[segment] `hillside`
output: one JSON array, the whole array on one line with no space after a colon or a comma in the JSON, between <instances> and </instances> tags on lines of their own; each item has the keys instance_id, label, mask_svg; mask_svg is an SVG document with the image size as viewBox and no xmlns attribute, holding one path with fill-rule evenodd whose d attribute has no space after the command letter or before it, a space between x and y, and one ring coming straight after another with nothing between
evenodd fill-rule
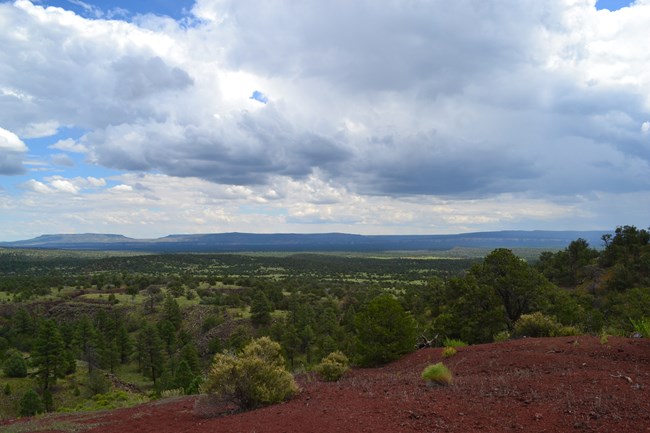
<instances>
[{"instance_id":1,"label":"hillside","mask_svg":"<svg viewBox=\"0 0 650 433\"><path fill-rule=\"evenodd\" d=\"M334 251L445 250L457 247L484 248L537 248L560 249L565 247L572 241L578 238L586 239L592 246L598 247L602 245L601 236L608 231L513 231L483 232L447 235L382 235L368 236L339 233L309 234L264 234L236 233L171 235L155 239L136 239L110 234L67 234L43 235L33 239L11 242L0 242L0 247L96 250L111 250L165 252L226 252L249 251Z\"/></svg>"},{"instance_id":2,"label":"hillside","mask_svg":"<svg viewBox=\"0 0 650 433\"><path fill-rule=\"evenodd\" d=\"M441 359L441 349L422 349L382 368L353 370L338 383L323 383L310 376L301 376L302 392L290 402L244 413L224 414L212 418L198 417L195 408L197 397L179 397L115 411L67 415L51 415L36 419L5 422L0 428L7 433L41 431L58 432L77 431L109 433L246 432L452 432L594 432L623 433L648 431L650 424L650 339L611 338L603 345L596 337L583 336L543 339L527 339L461 348L455 356L444 361L454 371L455 381L450 388L428 388L419 376L424 367Z\"/></svg>"}]
</instances>

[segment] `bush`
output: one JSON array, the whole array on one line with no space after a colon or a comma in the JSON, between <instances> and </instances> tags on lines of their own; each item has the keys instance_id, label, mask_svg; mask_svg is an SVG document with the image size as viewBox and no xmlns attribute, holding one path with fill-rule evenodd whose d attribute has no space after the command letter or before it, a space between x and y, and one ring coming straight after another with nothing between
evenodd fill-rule
<instances>
[{"instance_id":1,"label":"bush","mask_svg":"<svg viewBox=\"0 0 650 433\"><path fill-rule=\"evenodd\" d=\"M94 396L100 394L105 394L109 392L111 387L111 383L109 380L102 372L95 369L88 373L88 379L86 384L88 392L90 396Z\"/></svg>"},{"instance_id":2,"label":"bush","mask_svg":"<svg viewBox=\"0 0 650 433\"><path fill-rule=\"evenodd\" d=\"M559 326L559 328L556 333L555 335L558 336L578 336L583 334L582 330L577 327L573 326Z\"/></svg>"},{"instance_id":3,"label":"bush","mask_svg":"<svg viewBox=\"0 0 650 433\"><path fill-rule=\"evenodd\" d=\"M442 356L446 358L454 356L457 352L457 350L453 347L444 347L444 349L442 351Z\"/></svg>"},{"instance_id":4,"label":"bush","mask_svg":"<svg viewBox=\"0 0 650 433\"><path fill-rule=\"evenodd\" d=\"M19 412L20 416L32 416L44 412L44 408L42 400L34 390L30 389L24 394L19 403Z\"/></svg>"},{"instance_id":5,"label":"bush","mask_svg":"<svg viewBox=\"0 0 650 433\"><path fill-rule=\"evenodd\" d=\"M25 361L21 353L15 350L11 350L7 352L7 357L4 363L3 368L4 373L6 377L15 378L22 378L27 376L27 366Z\"/></svg>"},{"instance_id":6,"label":"bush","mask_svg":"<svg viewBox=\"0 0 650 433\"><path fill-rule=\"evenodd\" d=\"M243 409L247 409L280 402L294 395L299 390L292 376L285 368L280 345L267 337L262 337L248 343L238 355L224 353L216 354L205 381L201 386L201 392L214 394L224 401L232 403Z\"/></svg>"},{"instance_id":7,"label":"bush","mask_svg":"<svg viewBox=\"0 0 650 433\"><path fill-rule=\"evenodd\" d=\"M511 335L508 331L501 331L493 336L493 341L496 342L502 342L506 341L510 339Z\"/></svg>"},{"instance_id":8,"label":"bush","mask_svg":"<svg viewBox=\"0 0 650 433\"><path fill-rule=\"evenodd\" d=\"M349 369L349 361L346 355L340 351L336 351L331 353L322 360L315 368L315 370L320 377L326 381L336 381L342 377Z\"/></svg>"},{"instance_id":9,"label":"bush","mask_svg":"<svg viewBox=\"0 0 650 433\"><path fill-rule=\"evenodd\" d=\"M536 312L534 313L521 315L519 319L514 323L513 335L519 337L549 337L557 335L561 325L557 323L554 318L545 315L540 312Z\"/></svg>"},{"instance_id":10,"label":"bush","mask_svg":"<svg viewBox=\"0 0 650 433\"><path fill-rule=\"evenodd\" d=\"M639 334L644 338L650 338L650 318L646 317L636 320L630 319L634 329L634 332Z\"/></svg>"},{"instance_id":11,"label":"bush","mask_svg":"<svg viewBox=\"0 0 650 433\"><path fill-rule=\"evenodd\" d=\"M445 347L456 348L463 347L468 346L466 345L468 344L463 341L456 339L446 338L443 342L443 346Z\"/></svg>"},{"instance_id":12,"label":"bush","mask_svg":"<svg viewBox=\"0 0 650 433\"><path fill-rule=\"evenodd\" d=\"M401 356L414 350L416 341L416 323L412 316L406 312L397 300L390 295L381 295L372 300L367 307L356 315L355 320L357 335L356 348L360 358L360 363L365 366L374 366L387 363L397 359Z\"/></svg>"},{"instance_id":13,"label":"bush","mask_svg":"<svg viewBox=\"0 0 650 433\"><path fill-rule=\"evenodd\" d=\"M422 377L427 383L440 385L443 386L450 385L452 382L452 374L448 368L442 363L438 363L427 366L422 373Z\"/></svg>"}]
</instances>

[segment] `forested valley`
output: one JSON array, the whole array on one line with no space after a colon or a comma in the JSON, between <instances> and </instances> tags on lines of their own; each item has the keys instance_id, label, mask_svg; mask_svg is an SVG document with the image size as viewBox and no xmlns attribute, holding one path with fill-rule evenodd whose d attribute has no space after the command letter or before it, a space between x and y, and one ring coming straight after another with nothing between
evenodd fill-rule
<instances>
[{"instance_id":1,"label":"forested valley","mask_svg":"<svg viewBox=\"0 0 650 433\"><path fill-rule=\"evenodd\" d=\"M198 393L215 354L237 353L253 339L265 336L279 344L288 370L296 374L310 371L332 352L342 352L355 366L373 366L393 360L421 345L442 345L451 340L468 344L484 343L514 338L588 334L650 337L650 231L624 225L603 236L601 245L591 245L579 238L562 250L520 253L506 249L487 251L481 255L438 252L375 254L148 254L0 249L0 359L1 371L0 418L10 418L42 412L115 408L165 396Z\"/></svg>"}]
</instances>

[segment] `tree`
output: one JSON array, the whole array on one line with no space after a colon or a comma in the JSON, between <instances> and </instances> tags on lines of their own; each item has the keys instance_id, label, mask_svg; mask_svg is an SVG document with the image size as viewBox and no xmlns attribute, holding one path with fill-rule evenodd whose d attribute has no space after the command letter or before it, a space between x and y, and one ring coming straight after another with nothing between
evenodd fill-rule
<instances>
[{"instance_id":1,"label":"tree","mask_svg":"<svg viewBox=\"0 0 650 433\"><path fill-rule=\"evenodd\" d=\"M404 310L398 301L390 295L379 295L369 303L366 308L358 313L355 320L357 332L357 351L360 356L361 365L372 366L383 364L394 360L405 354L414 350L416 339L416 323L412 316Z\"/></svg>"},{"instance_id":2,"label":"tree","mask_svg":"<svg viewBox=\"0 0 650 433\"><path fill-rule=\"evenodd\" d=\"M157 286L151 285L146 288L146 293L145 308L146 312L150 314L155 312L155 307L163 298L161 288Z\"/></svg>"},{"instance_id":3,"label":"tree","mask_svg":"<svg viewBox=\"0 0 650 433\"><path fill-rule=\"evenodd\" d=\"M196 376L192 371L187 361L183 359L180 363L174 378L175 379L174 383L175 387L183 389L187 395L190 387Z\"/></svg>"},{"instance_id":4,"label":"tree","mask_svg":"<svg viewBox=\"0 0 650 433\"><path fill-rule=\"evenodd\" d=\"M538 309L543 286L548 286L548 282L540 273L514 254L509 249L499 248L490 253L481 263L473 266L469 274L475 278L479 285L489 288L500 298L505 311L508 324L510 328L521 315Z\"/></svg>"},{"instance_id":5,"label":"tree","mask_svg":"<svg viewBox=\"0 0 650 433\"><path fill-rule=\"evenodd\" d=\"M294 325L289 325L284 327L284 332L282 336L282 346L287 357L290 365L293 370L294 364L294 360L300 349L301 341L300 337Z\"/></svg>"},{"instance_id":6,"label":"tree","mask_svg":"<svg viewBox=\"0 0 650 433\"><path fill-rule=\"evenodd\" d=\"M198 350L195 344L191 341L182 347L180 352L181 362L185 361L193 374L198 375L201 371L201 367L199 355Z\"/></svg>"},{"instance_id":7,"label":"tree","mask_svg":"<svg viewBox=\"0 0 650 433\"><path fill-rule=\"evenodd\" d=\"M7 351L5 362L4 361L3 370L6 377L15 378L22 378L27 376L27 366L22 354L18 351L14 350Z\"/></svg>"},{"instance_id":8,"label":"tree","mask_svg":"<svg viewBox=\"0 0 650 433\"><path fill-rule=\"evenodd\" d=\"M215 355L213 362L205 381L201 388L202 392L214 394L224 400L235 404L244 409L281 402L295 394L298 388L292 376L285 368L280 345L266 336L252 341L237 355L223 353Z\"/></svg>"},{"instance_id":9,"label":"tree","mask_svg":"<svg viewBox=\"0 0 650 433\"><path fill-rule=\"evenodd\" d=\"M179 330L181 326L182 320L182 315L179 304L176 300L171 294L167 294L164 301L163 308L163 320L166 320L173 324L175 330Z\"/></svg>"},{"instance_id":10,"label":"tree","mask_svg":"<svg viewBox=\"0 0 650 433\"><path fill-rule=\"evenodd\" d=\"M133 343L124 324L121 324L118 328L116 335L117 352L119 356L120 363L124 364L128 362L130 356L133 350Z\"/></svg>"},{"instance_id":11,"label":"tree","mask_svg":"<svg viewBox=\"0 0 650 433\"><path fill-rule=\"evenodd\" d=\"M20 416L31 416L35 415L44 411L43 403L38 394L32 388L24 394L19 403L19 412Z\"/></svg>"},{"instance_id":12,"label":"tree","mask_svg":"<svg viewBox=\"0 0 650 433\"><path fill-rule=\"evenodd\" d=\"M271 320L271 313L273 309L272 305L268 298L262 290L256 290L253 295L251 303L251 322L256 326L264 326L270 324Z\"/></svg>"},{"instance_id":13,"label":"tree","mask_svg":"<svg viewBox=\"0 0 650 433\"><path fill-rule=\"evenodd\" d=\"M140 332L138 336L138 343L137 345L141 371L153 381L155 386L158 379L162 374L164 364L163 353L163 345L156 327L150 324L146 324Z\"/></svg>"},{"instance_id":14,"label":"tree","mask_svg":"<svg viewBox=\"0 0 650 433\"><path fill-rule=\"evenodd\" d=\"M494 334L507 329L507 323L503 306L500 299L491 288L478 284L475 277L469 275L464 278L453 278L447 283L444 295L445 304L436 306L437 313L433 321L433 328L436 332L451 338L457 338L469 343L487 342L492 340Z\"/></svg>"},{"instance_id":15,"label":"tree","mask_svg":"<svg viewBox=\"0 0 650 433\"><path fill-rule=\"evenodd\" d=\"M97 344L98 343L97 332L92 322L88 316L84 315L78 322L74 335L73 344L82 361L86 362L88 366L88 371L90 372L99 365L100 361Z\"/></svg>"},{"instance_id":16,"label":"tree","mask_svg":"<svg viewBox=\"0 0 650 433\"><path fill-rule=\"evenodd\" d=\"M164 347L168 357L171 357L176 349L176 329L170 320L163 320L157 324L159 335Z\"/></svg>"},{"instance_id":17,"label":"tree","mask_svg":"<svg viewBox=\"0 0 650 433\"><path fill-rule=\"evenodd\" d=\"M49 390L50 386L55 383L56 379L64 376L65 366L65 349L63 340L60 332L56 324L53 320L44 320L41 325L34 345L34 350L32 354L32 363L37 369L36 376L43 390Z\"/></svg>"}]
</instances>

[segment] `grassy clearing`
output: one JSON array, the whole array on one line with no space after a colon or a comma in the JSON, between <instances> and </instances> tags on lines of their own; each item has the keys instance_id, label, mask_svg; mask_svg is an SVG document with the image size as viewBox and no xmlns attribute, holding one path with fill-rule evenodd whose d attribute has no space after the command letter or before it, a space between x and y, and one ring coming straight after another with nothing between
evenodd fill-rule
<instances>
[{"instance_id":1,"label":"grassy clearing","mask_svg":"<svg viewBox=\"0 0 650 433\"><path fill-rule=\"evenodd\" d=\"M238 318L249 319L251 318L250 308L251 307L247 306L246 307L234 308L227 308L227 313L232 317Z\"/></svg>"}]
</instances>

